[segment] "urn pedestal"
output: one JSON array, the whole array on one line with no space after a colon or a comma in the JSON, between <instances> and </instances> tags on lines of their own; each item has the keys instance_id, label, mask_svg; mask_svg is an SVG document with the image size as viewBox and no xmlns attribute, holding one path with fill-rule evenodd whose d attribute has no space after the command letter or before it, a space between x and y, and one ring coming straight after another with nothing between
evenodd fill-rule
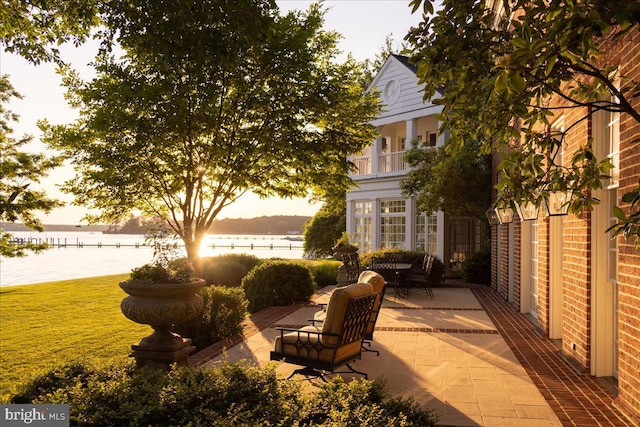
<instances>
[{"instance_id":1,"label":"urn pedestal","mask_svg":"<svg viewBox=\"0 0 640 427\"><path fill-rule=\"evenodd\" d=\"M191 282L181 283L144 284L121 282L120 287L129 295L121 301L121 310L127 318L137 323L148 324L153 328L154 332L131 346L133 351L130 356L136 358L137 367L168 370L172 364L186 366L189 362L189 355L196 349L191 344L191 339L183 338L178 334L171 332L171 327L175 324L183 323L197 316L203 308L203 298L196 293L206 284L202 278Z\"/></svg>"},{"instance_id":2,"label":"urn pedestal","mask_svg":"<svg viewBox=\"0 0 640 427\"><path fill-rule=\"evenodd\" d=\"M333 247L334 252L333 256L335 260L342 262L343 264L339 266L337 274L337 286L340 287L346 286L348 284L346 268L343 257L344 255L349 254L356 253L359 249L356 247L349 246L345 247Z\"/></svg>"}]
</instances>

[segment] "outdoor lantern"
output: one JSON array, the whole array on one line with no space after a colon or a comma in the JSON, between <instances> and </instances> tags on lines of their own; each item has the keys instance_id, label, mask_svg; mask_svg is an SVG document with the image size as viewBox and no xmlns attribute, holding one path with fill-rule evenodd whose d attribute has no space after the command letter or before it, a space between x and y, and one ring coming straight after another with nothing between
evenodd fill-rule
<instances>
[{"instance_id":1,"label":"outdoor lantern","mask_svg":"<svg viewBox=\"0 0 640 427\"><path fill-rule=\"evenodd\" d=\"M570 190L566 191L560 191L550 192L548 197L544 200L549 216L567 215L571 198L573 192Z\"/></svg>"},{"instance_id":2,"label":"outdoor lantern","mask_svg":"<svg viewBox=\"0 0 640 427\"><path fill-rule=\"evenodd\" d=\"M497 214L494 208L489 208L485 213L489 222L491 226L500 224L500 222Z\"/></svg>"},{"instance_id":3,"label":"outdoor lantern","mask_svg":"<svg viewBox=\"0 0 640 427\"><path fill-rule=\"evenodd\" d=\"M516 210L521 220L521 221L534 220L538 219L539 210L539 206L536 206L536 204L531 202L524 202L520 204L516 203Z\"/></svg>"},{"instance_id":4,"label":"outdoor lantern","mask_svg":"<svg viewBox=\"0 0 640 427\"><path fill-rule=\"evenodd\" d=\"M504 207L500 208L496 208L495 211L497 215L500 224L505 224L513 222L514 212L512 208L510 207Z\"/></svg>"}]
</instances>

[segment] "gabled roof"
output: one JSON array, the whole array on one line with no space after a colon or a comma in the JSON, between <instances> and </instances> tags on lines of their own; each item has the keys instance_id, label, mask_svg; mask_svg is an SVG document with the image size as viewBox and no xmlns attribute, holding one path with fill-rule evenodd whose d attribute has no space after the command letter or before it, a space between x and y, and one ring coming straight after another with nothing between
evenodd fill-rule
<instances>
[{"instance_id":1,"label":"gabled roof","mask_svg":"<svg viewBox=\"0 0 640 427\"><path fill-rule=\"evenodd\" d=\"M417 74L417 66L414 65L409 62L409 57L407 56L400 55L396 54L392 54L389 56L393 56L410 70L411 70L413 74Z\"/></svg>"}]
</instances>

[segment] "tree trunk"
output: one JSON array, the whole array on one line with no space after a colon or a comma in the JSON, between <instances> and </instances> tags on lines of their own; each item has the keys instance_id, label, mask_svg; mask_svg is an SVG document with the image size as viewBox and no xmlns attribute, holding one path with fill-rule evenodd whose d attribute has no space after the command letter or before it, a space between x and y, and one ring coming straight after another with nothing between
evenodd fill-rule
<instances>
[{"instance_id":1,"label":"tree trunk","mask_svg":"<svg viewBox=\"0 0 640 427\"><path fill-rule=\"evenodd\" d=\"M200 249L203 239L204 235L196 232L196 236L192 239L187 236L184 240L185 248L187 255L188 261L192 263L197 270L199 259L199 253Z\"/></svg>"}]
</instances>

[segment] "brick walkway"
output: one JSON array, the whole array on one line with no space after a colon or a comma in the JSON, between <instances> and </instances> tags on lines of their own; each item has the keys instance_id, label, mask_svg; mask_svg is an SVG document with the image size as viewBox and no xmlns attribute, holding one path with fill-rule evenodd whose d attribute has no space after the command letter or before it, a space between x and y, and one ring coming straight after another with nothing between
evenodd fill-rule
<instances>
[{"instance_id":1,"label":"brick walkway","mask_svg":"<svg viewBox=\"0 0 640 427\"><path fill-rule=\"evenodd\" d=\"M635 426L613 406L614 396L593 377L579 373L568 365L561 356L558 349L551 340L541 337L536 331L533 324L522 315L514 310L493 291L485 288L476 288L472 290L501 335L542 394L563 425L584 427L601 426Z\"/></svg>"}]
</instances>

